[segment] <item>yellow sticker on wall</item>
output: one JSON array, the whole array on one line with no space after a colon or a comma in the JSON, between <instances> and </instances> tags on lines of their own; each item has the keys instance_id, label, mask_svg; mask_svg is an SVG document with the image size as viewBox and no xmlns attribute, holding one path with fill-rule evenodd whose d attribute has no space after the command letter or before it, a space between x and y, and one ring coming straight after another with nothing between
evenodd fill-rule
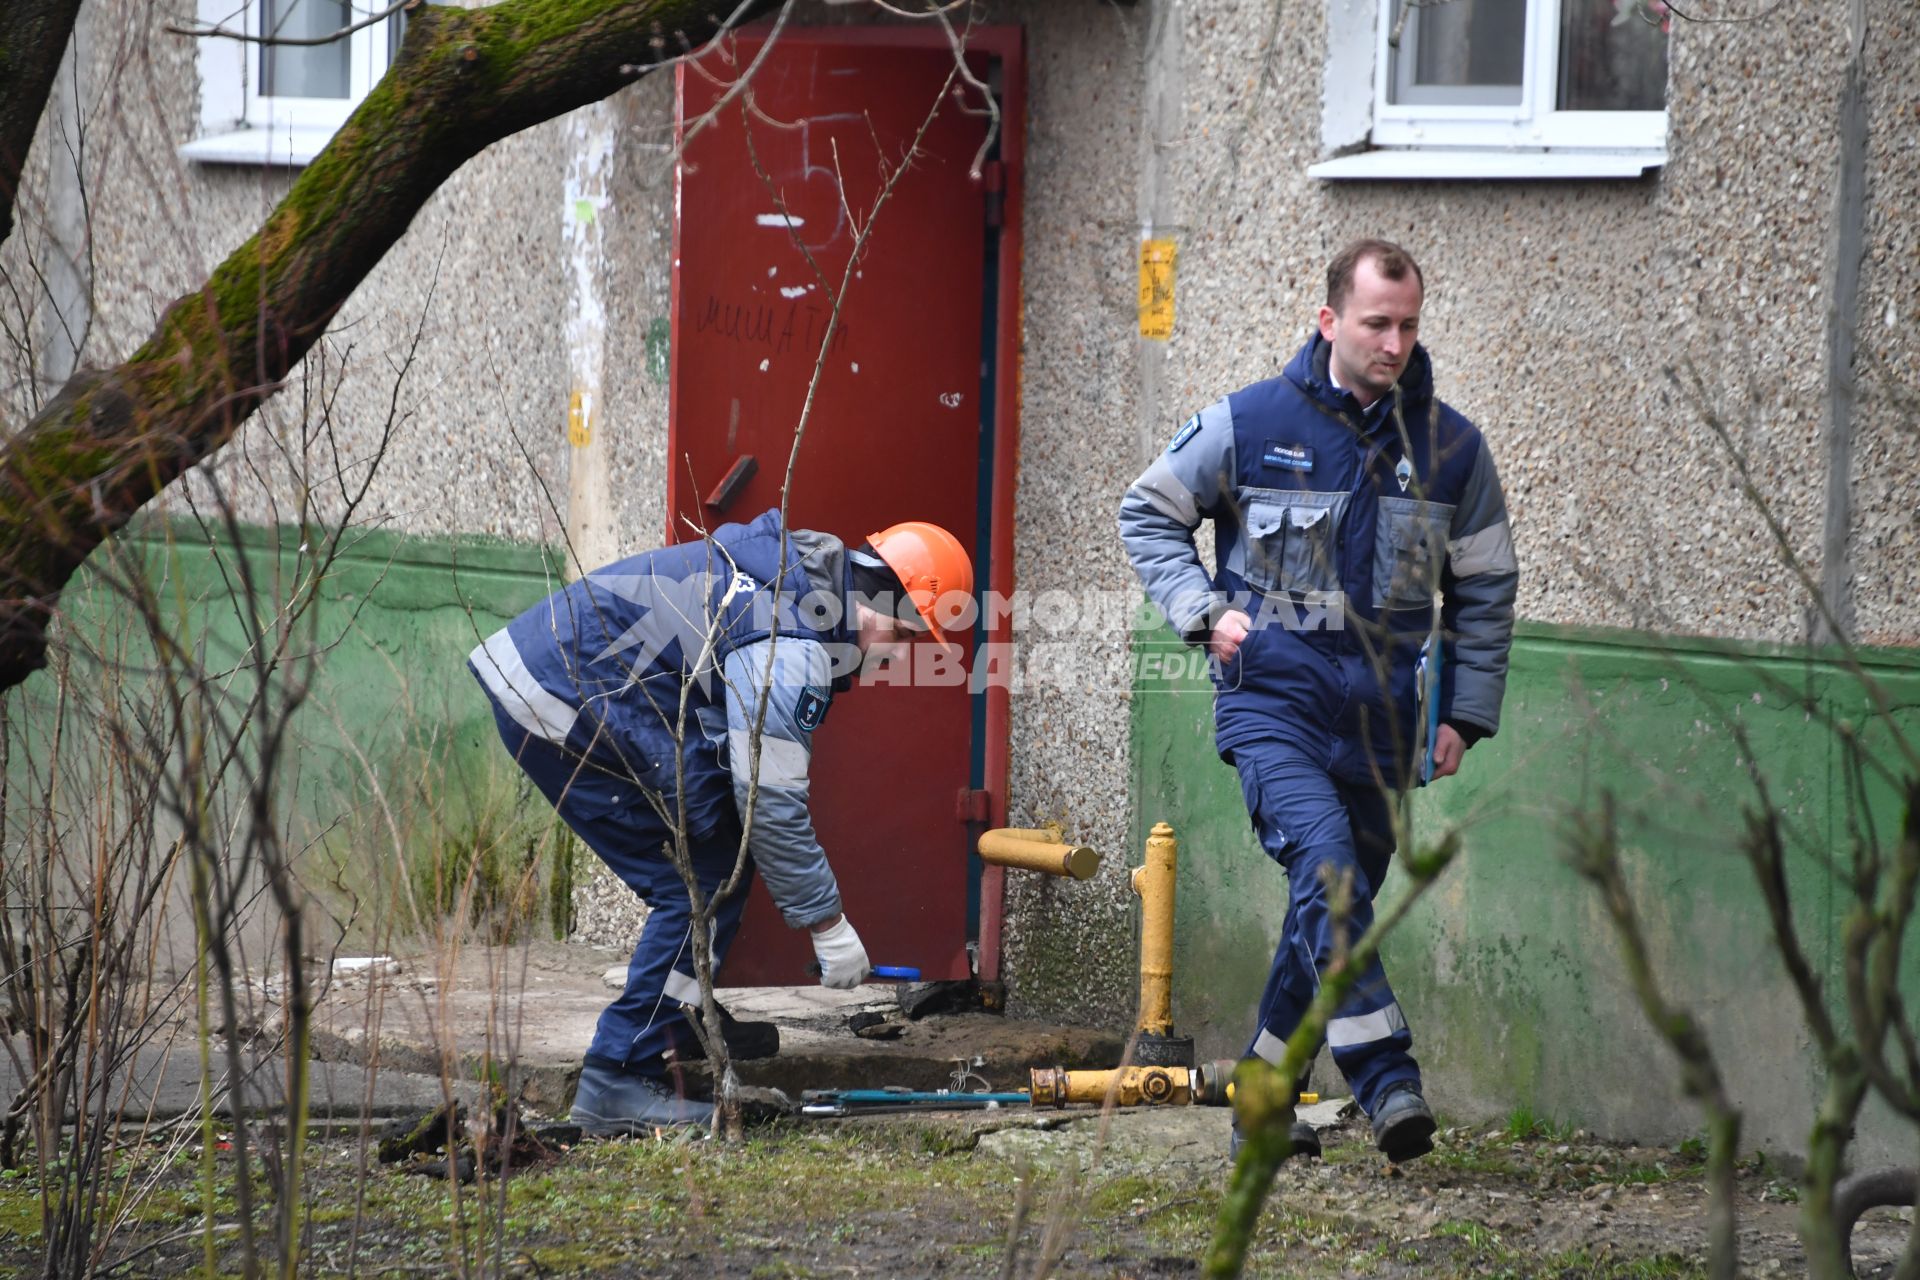
<instances>
[{"instance_id":1,"label":"yellow sticker on wall","mask_svg":"<svg viewBox=\"0 0 1920 1280\"><path fill-rule=\"evenodd\" d=\"M586 448L592 441L592 425L590 408L586 405L584 393L576 387L570 394L567 419L567 431L570 444L577 448Z\"/></svg>"},{"instance_id":2,"label":"yellow sticker on wall","mask_svg":"<svg viewBox=\"0 0 1920 1280\"><path fill-rule=\"evenodd\" d=\"M1148 239L1141 242L1139 262L1139 332L1141 337L1164 341L1171 338L1174 322L1174 292L1176 245L1172 239Z\"/></svg>"}]
</instances>

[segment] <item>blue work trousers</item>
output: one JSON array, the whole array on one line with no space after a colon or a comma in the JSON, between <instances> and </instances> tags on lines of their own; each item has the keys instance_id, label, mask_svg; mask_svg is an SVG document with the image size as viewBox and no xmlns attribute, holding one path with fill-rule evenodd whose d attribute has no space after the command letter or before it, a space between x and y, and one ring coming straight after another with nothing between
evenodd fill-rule
<instances>
[{"instance_id":1,"label":"blue work trousers","mask_svg":"<svg viewBox=\"0 0 1920 1280\"><path fill-rule=\"evenodd\" d=\"M1331 777L1322 758L1295 745L1271 739L1235 747L1232 752L1250 817L1263 847L1288 873L1289 903L1248 1053L1277 1064L1319 986L1319 974L1372 924L1374 901L1384 880L1394 846L1392 819L1393 793L1385 788L1353 784ZM1410 1033L1377 957L1360 975L1329 1021L1327 1036L1334 1061L1369 1116L1390 1087L1404 1083L1421 1086ZM1335 919L1334 886L1350 875L1351 887L1345 921Z\"/></svg>"},{"instance_id":2,"label":"blue work trousers","mask_svg":"<svg viewBox=\"0 0 1920 1280\"><path fill-rule=\"evenodd\" d=\"M700 994L690 945L692 905L684 883L666 852L671 830L635 782L582 761L580 756L530 734L494 703L495 719L508 751L574 833L651 908L629 962L625 989L600 1016L588 1055L636 1073L658 1075L666 1071L668 1050L685 1050L697 1043L686 1021L686 1008L700 1004ZM702 894L709 897L730 876L740 849L741 829L737 816L698 836L689 833L691 859ZM712 957L717 972L738 930L752 880L753 866L750 859L737 890L716 909L712 921Z\"/></svg>"}]
</instances>

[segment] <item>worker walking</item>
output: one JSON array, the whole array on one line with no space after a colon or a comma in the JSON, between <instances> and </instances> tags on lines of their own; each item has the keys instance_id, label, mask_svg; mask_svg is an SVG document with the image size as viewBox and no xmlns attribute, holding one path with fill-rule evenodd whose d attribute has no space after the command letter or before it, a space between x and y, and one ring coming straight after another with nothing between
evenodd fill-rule
<instances>
[{"instance_id":1,"label":"worker walking","mask_svg":"<svg viewBox=\"0 0 1920 1280\"><path fill-rule=\"evenodd\" d=\"M1135 570L1170 624L1189 643L1206 646L1215 661L1217 751L1238 770L1249 815L1262 846L1288 872L1289 904L1248 1052L1277 1064L1329 964L1369 926L1394 846L1393 810L1400 792L1457 771L1467 747L1498 730L1518 576L1505 505L1488 445L1470 421L1435 397L1428 353L1416 340L1425 280L1407 250L1383 240L1359 240L1333 259L1316 331L1277 377L1238 390L1191 417L1124 496L1119 528ZM1407 1022L1376 959L1359 977L1327 1026L1327 1043L1386 1156L1397 1163L1430 1152L1435 1120L1425 1101ZM1210 577L1198 559L1193 533L1203 519L1214 520L1217 569ZM1305 1124L1294 1126L1294 1149L1319 1154L1318 1136Z\"/></svg>"},{"instance_id":2,"label":"worker walking","mask_svg":"<svg viewBox=\"0 0 1920 1280\"><path fill-rule=\"evenodd\" d=\"M747 829L748 876L713 916L712 957L717 969L737 932L751 875L757 870L789 926L810 930L823 985L850 989L870 975L869 963L807 809L812 736L862 665L904 658L907 644L921 634L946 643L935 618L959 614L973 589L970 557L949 531L926 522L899 523L851 548L830 534L783 528L777 510L743 524L725 524L703 539L637 555L585 576L535 606L473 650L469 665L487 693L506 748L571 829L651 907L620 994L601 1015L584 1063L571 1118L592 1133L627 1133L708 1119L712 1105L678 1096L666 1078L670 1058L699 1052L686 1017L701 1001L690 945L692 904L668 852L682 824L701 893L709 896L729 878ZM771 1026L728 1022L723 1032L738 1056L767 1056L778 1046Z\"/></svg>"}]
</instances>

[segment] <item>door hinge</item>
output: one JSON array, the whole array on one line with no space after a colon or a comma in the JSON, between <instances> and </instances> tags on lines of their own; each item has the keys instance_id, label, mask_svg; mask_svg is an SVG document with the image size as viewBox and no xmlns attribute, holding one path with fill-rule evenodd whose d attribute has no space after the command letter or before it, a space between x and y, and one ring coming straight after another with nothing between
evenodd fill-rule
<instances>
[{"instance_id":1,"label":"door hinge","mask_svg":"<svg viewBox=\"0 0 1920 1280\"><path fill-rule=\"evenodd\" d=\"M1001 160L990 160L983 163L981 179L985 196L985 209L986 225L990 228L1000 228L1004 221L1005 193L1005 166Z\"/></svg>"},{"instance_id":2,"label":"door hinge","mask_svg":"<svg viewBox=\"0 0 1920 1280\"><path fill-rule=\"evenodd\" d=\"M983 789L961 788L958 793L956 808L956 818L960 821L970 823L987 823L990 819L990 792Z\"/></svg>"}]
</instances>

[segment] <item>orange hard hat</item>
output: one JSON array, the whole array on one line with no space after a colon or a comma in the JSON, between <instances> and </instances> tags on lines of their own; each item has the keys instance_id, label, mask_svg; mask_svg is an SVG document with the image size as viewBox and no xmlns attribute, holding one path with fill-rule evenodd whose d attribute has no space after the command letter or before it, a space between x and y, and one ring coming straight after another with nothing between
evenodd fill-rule
<instances>
[{"instance_id":1,"label":"orange hard hat","mask_svg":"<svg viewBox=\"0 0 1920 1280\"><path fill-rule=\"evenodd\" d=\"M973 571L969 555L957 538L945 528L928 522L907 521L870 535L868 540L873 549L899 579L934 639L941 644L948 643L935 616L942 607L952 611L951 616L960 616L973 593Z\"/></svg>"}]
</instances>

